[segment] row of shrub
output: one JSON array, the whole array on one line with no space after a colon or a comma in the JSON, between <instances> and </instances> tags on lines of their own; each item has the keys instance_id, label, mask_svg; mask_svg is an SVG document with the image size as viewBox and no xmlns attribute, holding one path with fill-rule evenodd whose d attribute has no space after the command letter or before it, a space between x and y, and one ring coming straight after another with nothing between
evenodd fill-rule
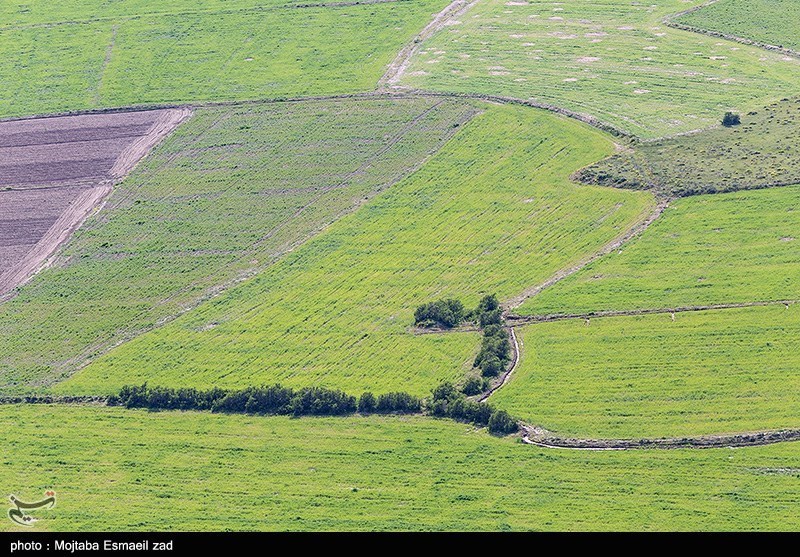
<instances>
[{"instance_id":1,"label":"row of shrub","mask_svg":"<svg viewBox=\"0 0 800 557\"><path fill-rule=\"evenodd\" d=\"M465 320L466 314L463 304L459 300L451 299L444 299L424 304L418 307L415 312L415 325L419 327L426 328L438 327L447 329L455 327L459 325Z\"/></svg>"},{"instance_id":2,"label":"row of shrub","mask_svg":"<svg viewBox=\"0 0 800 557\"><path fill-rule=\"evenodd\" d=\"M498 410L488 404L467 400L463 393L458 391L452 383L443 383L433 390L433 394L430 412L432 416L447 417L455 420L474 424L483 427L488 427L490 433L497 435L505 435L517 432L519 428L518 423L504 410Z\"/></svg>"},{"instance_id":3,"label":"row of shrub","mask_svg":"<svg viewBox=\"0 0 800 557\"><path fill-rule=\"evenodd\" d=\"M436 327L446 329L456 327L467 321L474 322L482 328L494 324L502 324L502 309L496 295L488 295L481 299L477 307L470 311L466 311L462 302L455 299L443 299L421 305L415 311L415 326L423 328L429 328Z\"/></svg>"},{"instance_id":4,"label":"row of shrub","mask_svg":"<svg viewBox=\"0 0 800 557\"><path fill-rule=\"evenodd\" d=\"M346 415L358 412L362 414L417 414L423 412L423 401L419 398L404 392L385 393L377 396L370 392L363 393L358 399L339 390L316 387L311 387L295 390L279 385L252 387L236 390L225 390L217 388L206 390L187 388L176 389L161 387L150 387L146 383L140 386L126 386L108 399L108 405L157 410L202 410L221 413L235 413L269 415ZM433 416L450 418L488 428L491 433L501 435L513 433L518 430L517 422L504 411L494 409L491 405L470 401L450 383L444 383L434 390L429 412Z\"/></svg>"},{"instance_id":5,"label":"row of shrub","mask_svg":"<svg viewBox=\"0 0 800 557\"><path fill-rule=\"evenodd\" d=\"M484 377L494 377L500 374L506 367L511 359L512 350L508 331L498 324L492 324L487 326L483 330L483 337L480 349L474 362L474 367L479 368Z\"/></svg>"},{"instance_id":6,"label":"row of shrub","mask_svg":"<svg viewBox=\"0 0 800 557\"><path fill-rule=\"evenodd\" d=\"M108 405L159 410L201 410L226 413L289 415L343 415L356 413L419 413L422 409L422 399L403 392L386 393L376 396L367 391L358 399L339 390L316 387L309 387L296 390L279 385L253 387L237 390L212 389L208 390L186 389L174 389L162 387L150 387L146 384L139 386L126 386L108 400Z\"/></svg>"}]
</instances>

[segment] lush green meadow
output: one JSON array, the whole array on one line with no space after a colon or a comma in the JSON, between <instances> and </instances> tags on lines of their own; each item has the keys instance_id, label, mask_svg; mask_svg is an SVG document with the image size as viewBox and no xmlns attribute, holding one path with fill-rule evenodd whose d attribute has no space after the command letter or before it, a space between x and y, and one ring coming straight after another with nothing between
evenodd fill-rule
<instances>
[{"instance_id":1,"label":"lush green meadow","mask_svg":"<svg viewBox=\"0 0 800 557\"><path fill-rule=\"evenodd\" d=\"M671 451L555 451L520 445L514 438L497 439L463 424L426 418L259 418L190 413L155 413L83 407L2 406L0 416L6 447L0 466L0 488L19 497L37 498L48 488L57 491L57 507L37 513L36 530L632 530L794 530L800 526L797 503L800 498L800 443L737 450ZM14 528L4 520L0 529Z\"/></svg>"},{"instance_id":2,"label":"lush green meadow","mask_svg":"<svg viewBox=\"0 0 800 557\"><path fill-rule=\"evenodd\" d=\"M219 290L264 268L349 211L410 173L452 136L459 126L480 110L476 106L437 99L363 100L248 105L200 110L151 154L113 193L103 209L73 237L56 264L23 288L14 300L0 305L0 389L23 389L60 380L93 356L194 306Z\"/></svg>"},{"instance_id":3,"label":"lush green meadow","mask_svg":"<svg viewBox=\"0 0 800 557\"><path fill-rule=\"evenodd\" d=\"M582 113L587 113L642 137L659 137L717 124L727 108L747 111L796 92L800 85L800 61L774 52L668 27L661 22L665 16L687 9L700 1L665 0L656 4L601 0L590 2L572 0L556 3L489 0L480 2L427 42L403 79L404 84L435 90L498 94L547 102Z\"/></svg>"},{"instance_id":4,"label":"lush green meadow","mask_svg":"<svg viewBox=\"0 0 800 557\"><path fill-rule=\"evenodd\" d=\"M730 127L719 126L696 134L641 143L584 169L578 174L581 180L590 183L634 189L652 189L665 196L684 196L702 193L714 193L800 183L800 154L796 147L800 139L800 100L787 98L763 108L741 115L742 124Z\"/></svg>"},{"instance_id":5,"label":"lush green meadow","mask_svg":"<svg viewBox=\"0 0 800 557\"><path fill-rule=\"evenodd\" d=\"M682 313L677 313L674 322L669 314L592 319L587 327L583 320L571 320L526 326L521 330L524 349L521 363L508 385L491 397L492 403L524 419L565 436L606 438L679 437L700 434L718 434L800 427L800 306L776 306Z\"/></svg>"},{"instance_id":6,"label":"lush green meadow","mask_svg":"<svg viewBox=\"0 0 800 557\"><path fill-rule=\"evenodd\" d=\"M780 300L800 300L800 185L785 188L694 197L675 200L662 216L643 235L527 301L517 312L526 314L566 313Z\"/></svg>"},{"instance_id":7,"label":"lush green meadow","mask_svg":"<svg viewBox=\"0 0 800 557\"><path fill-rule=\"evenodd\" d=\"M3 3L0 12L4 17L0 26L0 78L4 93L0 101L0 116L26 115L78 109L138 104L229 100L356 92L373 89L397 51L431 20L432 14L446 5L446 0L418 0L335 7L285 7L298 2L241 0L236 1L208 0L190 4L176 0L165 2L108 2L84 0L78 4L45 2Z\"/></svg>"},{"instance_id":8,"label":"lush green meadow","mask_svg":"<svg viewBox=\"0 0 800 557\"><path fill-rule=\"evenodd\" d=\"M800 19L800 6L795 0L721 0L716 3L680 17L675 22L757 41L761 43L800 50L800 40L797 23Z\"/></svg>"},{"instance_id":9,"label":"lush green meadow","mask_svg":"<svg viewBox=\"0 0 800 557\"><path fill-rule=\"evenodd\" d=\"M598 130L546 112L515 106L494 106L470 122L416 173L366 204L259 275L167 325L126 343L99 359L58 388L63 392L82 393L109 392L125 384L147 381L152 385L210 387L281 382L290 386L324 385L358 393L363 388L381 392L400 389L423 395L443 379L457 379L469 369L479 343L477 334L415 336L409 332L416 305L447 296L459 297L471 308L483 294L497 293L502 299L516 294L620 234L654 205L651 194L573 184L568 177L572 171L611 152L614 146Z\"/></svg>"}]
</instances>

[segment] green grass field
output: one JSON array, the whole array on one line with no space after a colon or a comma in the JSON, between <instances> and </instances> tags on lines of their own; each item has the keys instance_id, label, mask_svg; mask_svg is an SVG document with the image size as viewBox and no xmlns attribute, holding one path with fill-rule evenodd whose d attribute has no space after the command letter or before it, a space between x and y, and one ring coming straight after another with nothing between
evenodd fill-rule
<instances>
[{"instance_id":1,"label":"green grass field","mask_svg":"<svg viewBox=\"0 0 800 557\"><path fill-rule=\"evenodd\" d=\"M377 193L410 173L457 131L456 127L480 110L474 105L438 99L370 100L265 104L199 110L139 166L112 194L101 213L88 221L60 255L60 263L42 273L13 300L0 306L0 390L25 389L59 380L97 354L192 307L224 286L259 271Z\"/></svg>"},{"instance_id":2,"label":"green grass field","mask_svg":"<svg viewBox=\"0 0 800 557\"><path fill-rule=\"evenodd\" d=\"M517 312L524 314L568 313L778 300L800 299L800 185L766 190L694 197L676 200L645 233L616 252L602 258L575 274L527 301Z\"/></svg>"},{"instance_id":3,"label":"green grass field","mask_svg":"<svg viewBox=\"0 0 800 557\"><path fill-rule=\"evenodd\" d=\"M401 389L423 395L444 379L457 379L468 370L479 343L477 334L415 336L408 332L416 305L445 296L458 296L470 307L484 294L496 292L502 299L514 295L613 238L654 205L650 194L571 184L567 176L576 169L611 152L612 144L600 132L574 121L542 111L512 106L494 106L468 124L416 173L361 208L251 280L164 327L122 345L71 378L58 390L73 393L109 392L124 384L149 381L151 385L234 386L281 382L291 386L322 385L358 392L366 388L380 392Z\"/></svg>"},{"instance_id":4,"label":"green grass field","mask_svg":"<svg viewBox=\"0 0 800 557\"><path fill-rule=\"evenodd\" d=\"M578 174L583 182L634 189L652 189L666 196L683 196L704 193L714 193L800 183L800 155L795 148L800 138L800 100L787 98L760 109L741 115L742 124L730 127L719 126L697 134L636 144L634 147L588 167Z\"/></svg>"},{"instance_id":5,"label":"green grass field","mask_svg":"<svg viewBox=\"0 0 800 557\"><path fill-rule=\"evenodd\" d=\"M285 7L299 2L285 1L237 1L207 0L189 4L175 0L160 3L83 0L78 5L37 2L24 4L4 3L0 10L4 17L0 26L0 79L5 91L0 102L0 116L26 115L80 109L138 104L230 100L355 92L373 89L397 51L431 20L433 14L447 4L444 0L415 0L343 7Z\"/></svg>"},{"instance_id":6,"label":"green grass field","mask_svg":"<svg viewBox=\"0 0 800 557\"><path fill-rule=\"evenodd\" d=\"M676 19L677 23L737 36L770 45L776 45L800 51L800 38L797 32L797 22L800 17L800 5L793 0L723 0Z\"/></svg>"},{"instance_id":7,"label":"green grass field","mask_svg":"<svg viewBox=\"0 0 800 557\"><path fill-rule=\"evenodd\" d=\"M800 305L785 309L783 305L758 308L748 308L676 314L674 323L669 314L591 319L589 327L580 319L527 326L521 329L524 347L521 363L508 385L491 397L491 402L525 420L566 436L602 438L678 437L702 434L717 434L800 427Z\"/></svg>"},{"instance_id":8,"label":"green grass field","mask_svg":"<svg viewBox=\"0 0 800 557\"><path fill-rule=\"evenodd\" d=\"M7 448L0 464L0 489L33 500L48 488L57 491L57 507L37 513L36 530L513 530L795 530L800 524L795 504L800 496L800 443L737 450L592 452L588 451L555 451L520 445L511 438L497 439L463 424L423 418L335 418L319 419L257 418L187 413L152 413L88 407L2 406L0 418ZM4 520L0 529L14 528Z\"/></svg>"},{"instance_id":9,"label":"green grass field","mask_svg":"<svg viewBox=\"0 0 800 557\"><path fill-rule=\"evenodd\" d=\"M542 101L592 115L642 137L660 137L717 124L726 110L748 111L797 92L800 82L800 60L766 50L667 27L661 22L665 16L687 9L700 1L665 0L655 4L600 0L590 3L578 0L555 3L488 0L479 3L427 42L402 81L408 85L435 90L500 94Z\"/></svg>"}]
</instances>

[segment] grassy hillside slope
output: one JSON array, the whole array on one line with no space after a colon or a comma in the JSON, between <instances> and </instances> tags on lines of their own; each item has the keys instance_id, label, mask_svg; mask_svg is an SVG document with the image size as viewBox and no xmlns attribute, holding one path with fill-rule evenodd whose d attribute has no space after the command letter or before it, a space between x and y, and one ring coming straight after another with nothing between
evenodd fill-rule
<instances>
[{"instance_id":1,"label":"grassy hillside slope","mask_svg":"<svg viewBox=\"0 0 800 557\"><path fill-rule=\"evenodd\" d=\"M601 133L582 124L541 111L513 106L494 106L468 124L420 170L254 278L166 326L115 349L63 384L62 392L107 392L127 383L149 381L152 385L237 386L279 381L293 386L324 385L354 392L367 388L377 391L405 390L424 395L441 380L458 378L470 367L478 335L413 335L408 332L416 305L445 296L456 296L472 307L482 294L495 292L502 298L512 296L614 238L654 206L650 194L572 184L567 177L576 169L611 152L613 146Z\"/></svg>"},{"instance_id":2,"label":"grassy hillside slope","mask_svg":"<svg viewBox=\"0 0 800 557\"><path fill-rule=\"evenodd\" d=\"M677 23L737 36L770 45L776 45L800 51L800 38L797 31L797 25L800 20L800 6L795 0L719 0L721 1L675 19Z\"/></svg>"},{"instance_id":3,"label":"grassy hillside slope","mask_svg":"<svg viewBox=\"0 0 800 557\"><path fill-rule=\"evenodd\" d=\"M313 7L297 2L204 0L200 2L107 2L84 0L77 5L46 2L19 4L3 3L0 12L8 17L0 25L0 81L5 89L0 104L0 117L133 104L231 100L355 92L373 89L396 52L432 19L432 15L446 5L446 0L413 0L364 5Z\"/></svg>"},{"instance_id":4,"label":"grassy hillside slope","mask_svg":"<svg viewBox=\"0 0 800 557\"><path fill-rule=\"evenodd\" d=\"M718 126L697 134L636 144L631 148L583 169L578 176L583 182L634 189L652 189L663 195L678 196L762 188L800 183L800 154L796 148L800 135L800 99L785 98L768 106L741 115L742 124L730 127Z\"/></svg>"},{"instance_id":5,"label":"grassy hillside slope","mask_svg":"<svg viewBox=\"0 0 800 557\"><path fill-rule=\"evenodd\" d=\"M72 238L54 266L40 274L11 301L0 304L0 389L23 389L60 380L93 356L196 305L223 286L264 268L344 214L403 177L444 144L457 128L479 110L475 106L436 99L379 100L378 99L238 106L200 110L160 146L111 195L104 208Z\"/></svg>"},{"instance_id":6,"label":"grassy hillside slope","mask_svg":"<svg viewBox=\"0 0 800 557\"><path fill-rule=\"evenodd\" d=\"M776 306L676 314L674 323L669 314L592 319L587 327L582 319L527 326L521 329L524 346L522 362L509 383L489 399L493 403L532 423L539 424L564 436L627 438L716 434L800 427L800 305L787 309Z\"/></svg>"},{"instance_id":7,"label":"grassy hillside slope","mask_svg":"<svg viewBox=\"0 0 800 557\"><path fill-rule=\"evenodd\" d=\"M527 301L518 311L524 314L567 313L777 300L800 298L800 186L686 198L674 202L661 217L642 235L620 250L602 258L575 274Z\"/></svg>"},{"instance_id":8,"label":"grassy hillside slope","mask_svg":"<svg viewBox=\"0 0 800 557\"><path fill-rule=\"evenodd\" d=\"M318 419L258 418L187 413L155 413L84 407L1 406L0 421L9 450L0 463L0 489L34 499L47 489L55 490L59 501L55 509L37 512L36 530L653 530L792 530L800 526L795 504L800 495L800 443L737 450L593 452L538 449L477 432L467 425L422 418L364 418ZM7 521L2 521L0 530L14 527Z\"/></svg>"},{"instance_id":9,"label":"grassy hillside slope","mask_svg":"<svg viewBox=\"0 0 800 557\"><path fill-rule=\"evenodd\" d=\"M408 85L435 90L500 94L542 101L592 115L642 137L661 137L718 123L726 109L750 110L796 92L800 84L800 60L754 47L667 27L661 22L665 16L684 10L701 1L666 0L657 3L639 3L616 0L545 2L509 2L505 0L484 0L426 42L402 82Z\"/></svg>"}]
</instances>

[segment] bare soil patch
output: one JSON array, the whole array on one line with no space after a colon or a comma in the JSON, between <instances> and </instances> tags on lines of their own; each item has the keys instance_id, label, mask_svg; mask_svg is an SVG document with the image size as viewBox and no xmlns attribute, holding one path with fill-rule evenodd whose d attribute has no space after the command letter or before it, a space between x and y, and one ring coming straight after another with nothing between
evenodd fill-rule
<instances>
[{"instance_id":1,"label":"bare soil patch","mask_svg":"<svg viewBox=\"0 0 800 557\"><path fill-rule=\"evenodd\" d=\"M78 115L28 119L0 122L0 300L46 265L48 259L100 204L112 189L114 184L123 178L148 151L190 114L188 108Z\"/></svg>"}]
</instances>

